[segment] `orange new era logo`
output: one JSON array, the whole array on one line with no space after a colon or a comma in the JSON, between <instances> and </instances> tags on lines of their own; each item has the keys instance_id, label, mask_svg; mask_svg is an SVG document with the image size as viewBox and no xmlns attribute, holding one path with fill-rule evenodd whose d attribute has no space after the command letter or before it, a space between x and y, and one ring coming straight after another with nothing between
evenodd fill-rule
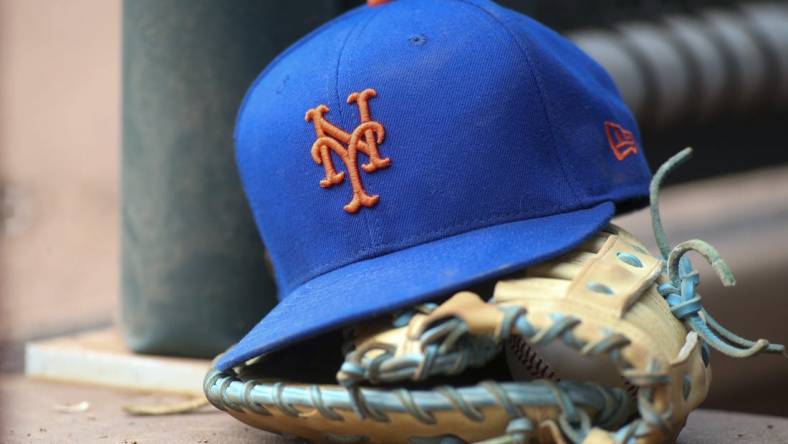
<instances>
[{"instance_id":1,"label":"orange new era logo","mask_svg":"<svg viewBox=\"0 0 788 444\"><path fill-rule=\"evenodd\" d=\"M621 161L631 154L637 154L638 150L637 143L632 133L616 123L606 121L604 124L607 138L610 146L614 154L619 161Z\"/></svg>"}]
</instances>

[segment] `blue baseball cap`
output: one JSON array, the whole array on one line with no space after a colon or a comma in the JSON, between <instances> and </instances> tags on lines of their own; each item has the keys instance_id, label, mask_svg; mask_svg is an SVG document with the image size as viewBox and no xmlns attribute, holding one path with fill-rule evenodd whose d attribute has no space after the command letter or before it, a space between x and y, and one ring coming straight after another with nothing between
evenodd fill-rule
<instances>
[{"instance_id":1,"label":"blue baseball cap","mask_svg":"<svg viewBox=\"0 0 788 444\"><path fill-rule=\"evenodd\" d=\"M274 60L252 85L242 105L236 127L237 162L250 206L275 270L281 302L237 344L216 362L221 371L304 339L365 319L437 297L565 253L605 226L614 214L646 203L650 174L640 146L636 123L606 72L573 44L532 19L484 0L400 0L358 7L313 31Z\"/></svg>"}]
</instances>

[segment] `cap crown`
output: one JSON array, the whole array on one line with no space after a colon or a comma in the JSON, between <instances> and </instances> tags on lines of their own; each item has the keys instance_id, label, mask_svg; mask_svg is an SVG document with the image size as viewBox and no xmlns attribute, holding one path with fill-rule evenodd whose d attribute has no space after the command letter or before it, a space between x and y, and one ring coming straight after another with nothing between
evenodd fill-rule
<instances>
[{"instance_id":1,"label":"cap crown","mask_svg":"<svg viewBox=\"0 0 788 444\"><path fill-rule=\"evenodd\" d=\"M250 205L275 267L281 297L315 277L351 263L488 226L572 211L608 201L618 202L647 196L649 174L639 143L638 128L608 75L573 44L531 19L486 1L438 0L399 0L374 8L361 6L311 33L272 62L251 87L240 112L236 131L237 161Z\"/></svg>"}]
</instances>

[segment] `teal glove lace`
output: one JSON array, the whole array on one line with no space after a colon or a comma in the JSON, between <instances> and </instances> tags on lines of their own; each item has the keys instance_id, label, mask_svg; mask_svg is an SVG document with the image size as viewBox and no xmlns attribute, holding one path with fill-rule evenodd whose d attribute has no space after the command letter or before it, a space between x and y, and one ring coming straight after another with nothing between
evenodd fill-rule
<instances>
[{"instance_id":1,"label":"teal glove lace","mask_svg":"<svg viewBox=\"0 0 788 444\"><path fill-rule=\"evenodd\" d=\"M784 345L772 344L766 339L760 339L753 341L745 339L724 328L703 308L700 295L696 291L699 281L699 276L686 254L694 251L707 260L726 287L735 285L735 279L729 267L716 250L706 242L701 240L690 240L679 244L671 248L664 229L659 211L659 192L664 178L678 166L690 158L692 153L692 148L685 148L662 165L654 176L650 189L652 225L657 244L666 263L666 274L669 282L662 285L658 289L671 308L672 313L690 329L698 334L704 344L704 359L708 364L708 354L707 345L729 356L739 358L750 357L760 353L782 353L786 358Z\"/></svg>"}]
</instances>

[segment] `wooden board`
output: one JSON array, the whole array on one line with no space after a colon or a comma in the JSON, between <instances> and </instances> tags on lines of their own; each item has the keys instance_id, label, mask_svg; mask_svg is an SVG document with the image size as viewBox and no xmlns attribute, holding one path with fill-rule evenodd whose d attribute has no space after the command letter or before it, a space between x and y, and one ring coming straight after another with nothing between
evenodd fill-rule
<instances>
[{"instance_id":1,"label":"wooden board","mask_svg":"<svg viewBox=\"0 0 788 444\"><path fill-rule=\"evenodd\" d=\"M178 397L167 395L141 395L94 387L84 387L31 380L15 375L0 375L0 405L5 427L0 427L0 444L25 444L33 442L54 443L146 443L188 444L201 443L266 444L296 444L303 442L285 438L246 426L228 415L209 406L197 413L182 415L131 417L123 411L123 406L130 404L151 404L175 401ZM771 444L788 442L788 419L709 410L697 410L690 415L686 427L677 440L679 444ZM70 404L85 401L91 406L85 411L77 413L64 413L54 409L57 404Z\"/></svg>"},{"instance_id":2,"label":"wooden board","mask_svg":"<svg viewBox=\"0 0 788 444\"><path fill-rule=\"evenodd\" d=\"M116 329L110 328L27 343L25 347L25 373L31 377L44 379L149 391L190 394L202 394L202 384L203 378L210 366L210 360L166 357L134 354L127 349Z\"/></svg>"},{"instance_id":3,"label":"wooden board","mask_svg":"<svg viewBox=\"0 0 788 444\"><path fill-rule=\"evenodd\" d=\"M249 427L209 405L192 414L136 417L125 412L124 407L128 405L155 405L183 401L183 396L164 394L140 394L121 390L33 380L18 375L0 374L0 409L4 425L0 427L0 443L7 444L51 443L58 444L85 443L108 444L196 444L200 443L265 444L297 444L297 442ZM57 407L76 403L85 403L89 408L78 412L64 412Z\"/></svg>"}]
</instances>

